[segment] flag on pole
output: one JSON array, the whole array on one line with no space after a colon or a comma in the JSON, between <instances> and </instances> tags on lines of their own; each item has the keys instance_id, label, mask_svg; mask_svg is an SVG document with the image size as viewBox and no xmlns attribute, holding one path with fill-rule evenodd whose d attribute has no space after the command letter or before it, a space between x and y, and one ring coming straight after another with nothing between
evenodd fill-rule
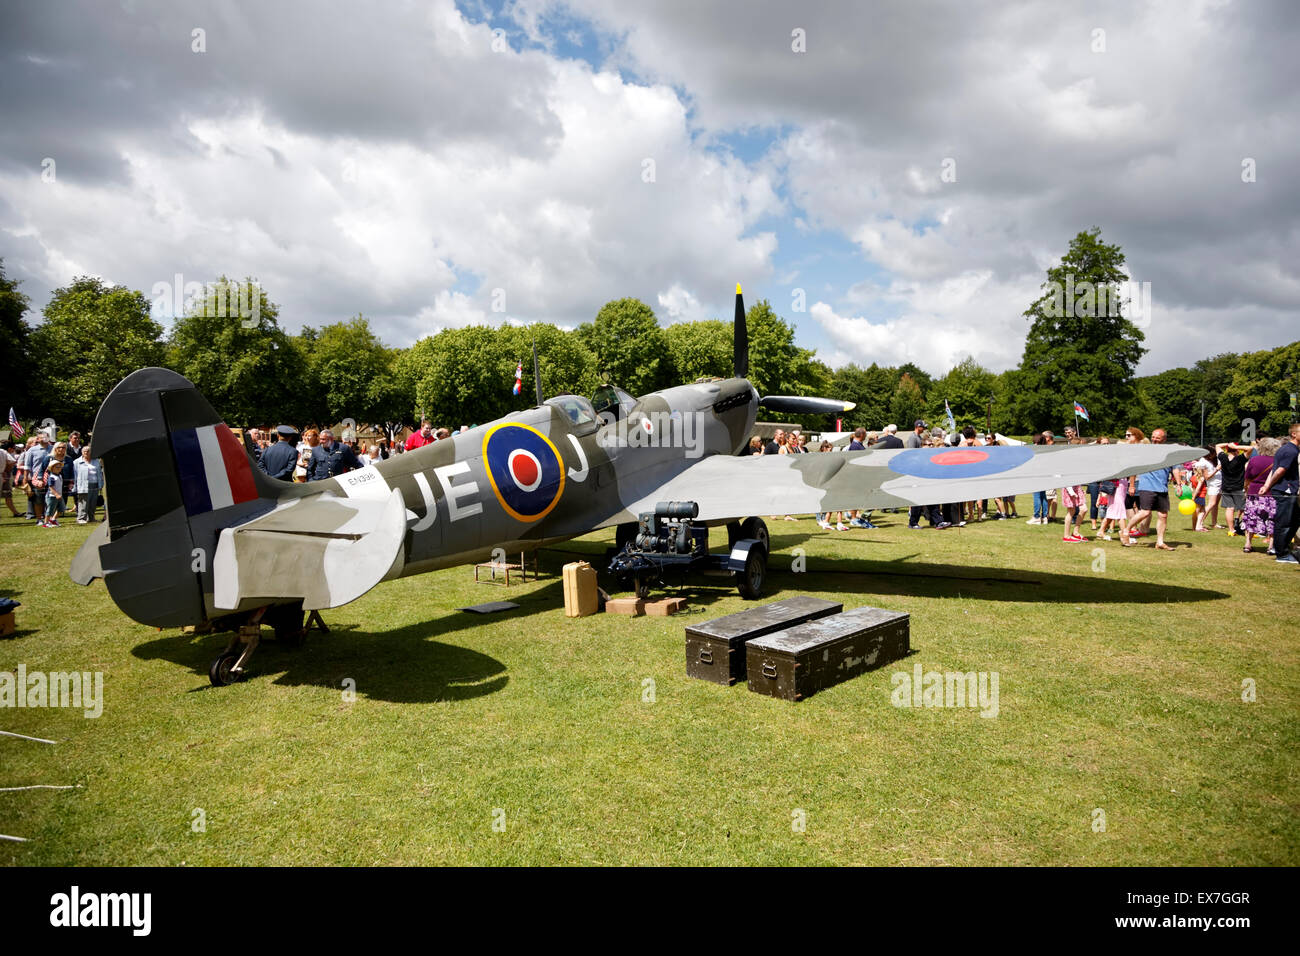
<instances>
[{"instance_id":1,"label":"flag on pole","mask_svg":"<svg viewBox=\"0 0 1300 956\"><path fill-rule=\"evenodd\" d=\"M1074 410L1074 414L1086 421L1090 421L1090 420L1087 410L1079 402L1075 401L1073 404Z\"/></svg>"},{"instance_id":2,"label":"flag on pole","mask_svg":"<svg viewBox=\"0 0 1300 956\"><path fill-rule=\"evenodd\" d=\"M956 424L948 402L945 398L945 412L950 432L956 432L957 430Z\"/></svg>"},{"instance_id":3,"label":"flag on pole","mask_svg":"<svg viewBox=\"0 0 1300 956\"><path fill-rule=\"evenodd\" d=\"M24 436L25 432L17 418L13 406L9 410L8 422L13 435L20 438Z\"/></svg>"},{"instance_id":4,"label":"flag on pole","mask_svg":"<svg viewBox=\"0 0 1300 956\"><path fill-rule=\"evenodd\" d=\"M513 387L513 394L517 396L521 394L522 386L522 361L520 360L517 364L515 376L515 381Z\"/></svg>"}]
</instances>

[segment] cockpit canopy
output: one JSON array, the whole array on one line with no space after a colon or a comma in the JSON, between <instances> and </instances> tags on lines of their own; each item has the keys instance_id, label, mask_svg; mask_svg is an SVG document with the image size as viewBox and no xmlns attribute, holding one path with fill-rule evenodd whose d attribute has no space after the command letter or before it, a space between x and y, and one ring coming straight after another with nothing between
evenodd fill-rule
<instances>
[{"instance_id":1,"label":"cockpit canopy","mask_svg":"<svg viewBox=\"0 0 1300 956\"><path fill-rule=\"evenodd\" d=\"M597 421L596 412L591 402L584 397L570 394L564 394L546 400L545 404L558 409L563 412L574 426L593 424Z\"/></svg>"},{"instance_id":2,"label":"cockpit canopy","mask_svg":"<svg viewBox=\"0 0 1300 956\"><path fill-rule=\"evenodd\" d=\"M595 414L607 420L618 420L624 418L636 404L636 399L620 388L609 384L604 384L595 391L591 404L594 408Z\"/></svg>"}]
</instances>

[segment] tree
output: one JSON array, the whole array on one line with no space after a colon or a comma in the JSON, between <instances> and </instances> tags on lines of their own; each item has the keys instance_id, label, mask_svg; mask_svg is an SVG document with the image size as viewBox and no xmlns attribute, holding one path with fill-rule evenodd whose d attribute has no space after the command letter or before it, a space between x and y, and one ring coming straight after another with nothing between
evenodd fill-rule
<instances>
[{"instance_id":1,"label":"tree","mask_svg":"<svg viewBox=\"0 0 1300 956\"><path fill-rule=\"evenodd\" d=\"M607 302L598 312L593 322L581 325L577 332L583 346L594 355L599 376L634 395L639 395L676 384L666 337L650 307L636 298L624 298Z\"/></svg>"},{"instance_id":2,"label":"tree","mask_svg":"<svg viewBox=\"0 0 1300 956\"><path fill-rule=\"evenodd\" d=\"M278 324L278 308L252 278L241 284L222 276L188 307L184 316L175 321L168 342L168 364L191 380L227 423L246 426L313 422L316 404L303 353ZM253 308L236 308L233 304L242 298Z\"/></svg>"},{"instance_id":3,"label":"tree","mask_svg":"<svg viewBox=\"0 0 1300 956\"><path fill-rule=\"evenodd\" d=\"M909 430L915 421L926 417L926 407L921 389L908 373L903 373L893 395L890 406L890 419L899 426L900 432Z\"/></svg>"},{"instance_id":4,"label":"tree","mask_svg":"<svg viewBox=\"0 0 1300 956\"><path fill-rule=\"evenodd\" d=\"M675 323L664 330L670 362L680 383L688 383L703 377L730 378L733 374L733 332L731 322L713 320Z\"/></svg>"},{"instance_id":5,"label":"tree","mask_svg":"<svg viewBox=\"0 0 1300 956\"><path fill-rule=\"evenodd\" d=\"M300 337L313 395L322 399L321 420L336 422L347 416L366 422L381 422L401 417L406 410L407 396L399 396L396 377L393 372L394 353L375 336L365 316L357 315L353 319L324 326L318 331L307 326Z\"/></svg>"},{"instance_id":6,"label":"tree","mask_svg":"<svg viewBox=\"0 0 1300 956\"><path fill-rule=\"evenodd\" d=\"M900 376L894 368L882 368L874 363L868 368L864 369L855 364L846 365L833 373L828 395L834 398L854 402L857 406L843 416L846 428L862 427L872 429L878 429L891 421L890 415L893 396ZM911 422L899 423L900 429L910 428Z\"/></svg>"},{"instance_id":7,"label":"tree","mask_svg":"<svg viewBox=\"0 0 1300 956\"><path fill-rule=\"evenodd\" d=\"M99 277L78 277L68 286L56 290L43 311L44 322L31 331L30 342L32 353L46 370L54 370L39 380L39 399L47 413L62 423L84 429L90 427L105 396L122 378L140 368L160 365L163 359L162 327L152 319L149 301L142 292L105 284Z\"/></svg>"},{"instance_id":8,"label":"tree","mask_svg":"<svg viewBox=\"0 0 1300 956\"><path fill-rule=\"evenodd\" d=\"M944 401L947 401L959 428L972 425L982 432L985 428L988 417L989 400L995 396L997 376L977 363L972 356L967 356L946 374L934 382L928 392L929 422L946 421Z\"/></svg>"},{"instance_id":9,"label":"tree","mask_svg":"<svg viewBox=\"0 0 1300 956\"><path fill-rule=\"evenodd\" d=\"M398 382L414 381L415 417L428 416L440 425L479 424L534 405L536 389L531 360L532 339L536 337L544 397L565 393L590 395L601 382L595 370L595 359L575 334L566 333L552 325L540 323L526 328L504 325L497 328L478 326L448 330L416 342L399 361ZM520 396L513 395L512 385L517 364L523 365L523 385Z\"/></svg>"},{"instance_id":10,"label":"tree","mask_svg":"<svg viewBox=\"0 0 1300 956\"><path fill-rule=\"evenodd\" d=\"M1203 396L1203 375L1185 368L1176 368L1137 380L1142 418L1136 422L1147 432L1163 426L1170 442L1195 445L1199 440L1200 402Z\"/></svg>"},{"instance_id":11,"label":"tree","mask_svg":"<svg viewBox=\"0 0 1300 956\"><path fill-rule=\"evenodd\" d=\"M1240 356L1233 372L1231 383L1224 389L1220 403L1207 423L1207 440L1241 440L1249 438L1251 434L1281 436L1297 416L1290 404L1290 394L1300 392L1300 340L1279 348Z\"/></svg>"},{"instance_id":12,"label":"tree","mask_svg":"<svg viewBox=\"0 0 1300 956\"><path fill-rule=\"evenodd\" d=\"M0 356L4 357L5 369L4 397L0 400L5 412L12 406L20 416L34 413L33 394L38 387L34 379L40 365L33 360L30 343L31 330L24 317L29 310L29 298L17 289L21 281L8 279L4 274L3 259L0 259Z\"/></svg>"},{"instance_id":13,"label":"tree","mask_svg":"<svg viewBox=\"0 0 1300 956\"><path fill-rule=\"evenodd\" d=\"M746 317L749 347L750 365L749 379L760 394L799 395L817 394L819 387L829 387L829 377L814 366L814 351L797 347L794 341L794 329L790 324L776 314L765 298L748 309Z\"/></svg>"},{"instance_id":14,"label":"tree","mask_svg":"<svg viewBox=\"0 0 1300 956\"><path fill-rule=\"evenodd\" d=\"M1030 429L1054 428L1071 419L1073 402L1078 401L1090 411L1093 431L1116 431L1126 423L1137 396L1135 369L1144 352L1142 332L1124 316L1120 285L1129 278L1123 270L1125 258L1119 246L1101 242L1099 228L1078 233L1059 264L1047 270L1042 294L1024 313L1031 321L1022 360L1014 378L1015 412L1020 426Z\"/></svg>"}]
</instances>

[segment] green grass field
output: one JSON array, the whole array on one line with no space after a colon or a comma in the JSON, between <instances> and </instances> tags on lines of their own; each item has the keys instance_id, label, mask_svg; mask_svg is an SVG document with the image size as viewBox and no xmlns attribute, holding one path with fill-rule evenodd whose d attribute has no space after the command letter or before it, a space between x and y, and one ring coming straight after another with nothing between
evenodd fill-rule
<instances>
[{"instance_id":1,"label":"green grass field","mask_svg":"<svg viewBox=\"0 0 1300 956\"><path fill-rule=\"evenodd\" d=\"M810 520L768 522L773 535L771 594L806 593L910 612L913 655L795 704L685 678L683 626L744 607L734 590L698 589L686 614L670 618L564 618L559 568L578 551L599 558L613 533L596 534L542 554L543 579L504 589L474 584L468 567L388 583L324 617L334 630L293 651L266 639L245 683L214 690L205 676L225 637L193 638L132 623L111 604L101 581L83 590L65 572L87 528L44 530L6 516L0 523L0 593L20 600L17 635L0 640L0 669L103 671L105 708L97 720L66 709L0 709L0 729L58 740L54 747L0 736L0 787L78 784L78 789L0 792L0 831L30 842L0 842L0 862L8 865L349 864L1300 864L1300 664L1296 569L1241 551L1241 538L1188 532L1189 519L1174 517L1173 554L1109 543L1062 544L1060 528L991 521L952 531L908 531L902 515L881 515L882 530L821 533ZM927 669L998 672L1000 713L988 720L975 709L894 708L890 676L919 662ZM489 617L461 613L456 607L506 597L521 608ZM798 547L806 548L806 572L790 571ZM1254 680L1258 700L1243 703L1243 680ZM356 702L344 700L344 679L355 680ZM207 830L193 830L199 808Z\"/></svg>"}]
</instances>

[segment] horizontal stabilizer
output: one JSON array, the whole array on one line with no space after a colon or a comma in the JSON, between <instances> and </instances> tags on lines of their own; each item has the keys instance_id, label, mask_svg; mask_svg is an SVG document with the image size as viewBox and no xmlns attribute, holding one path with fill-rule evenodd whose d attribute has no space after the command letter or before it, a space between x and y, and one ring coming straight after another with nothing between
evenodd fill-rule
<instances>
[{"instance_id":1,"label":"horizontal stabilizer","mask_svg":"<svg viewBox=\"0 0 1300 956\"><path fill-rule=\"evenodd\" d=\"M325 495L293 500L256 519L221 531L213 564L215 607L221 610L234 610L300 598L306 610L336 607L356 599L382 580L399 560L406 527L406 512L400 492L395 489L383 499L341 498Z\"/></svg>"}]
</instances>

